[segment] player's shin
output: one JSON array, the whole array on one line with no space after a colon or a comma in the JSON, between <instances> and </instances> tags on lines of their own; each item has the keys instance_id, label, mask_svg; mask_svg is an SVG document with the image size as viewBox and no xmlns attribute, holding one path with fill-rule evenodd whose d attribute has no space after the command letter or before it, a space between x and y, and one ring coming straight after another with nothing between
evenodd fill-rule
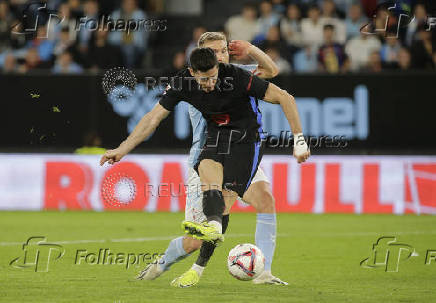
<instances>
[{"instance_id":1,"label":"player's shin","mask_svg":"<svg viewBox=\"0 0 436 303\"><path fill-rule=\"evenodd\" d=\"M258 213L257 216L256 228L255 239L256 244L263 253L265 257L265 271L271 271L271 266L276 244L276 214L268 213Z\"/></svg>"},{"instance_id":2,"label":"player's shin","mask_svg":"<svg viewBox=\"0 0 436 303\"><path fill-rule=\"evenodd\" d=\"M188 253L187 253L183 247L183 241L184 237L182 236L172 240L166 250L164 255L160 261L160 268L164 271L166 271L170 269L171 265L185 258L190 254Z\"/></svg>"},{"instance_id":3,"label":"player's shin","mask_svg":"<svg viewBox=\"0 0 436 303\"><path fill-rule=\"evenodd\" d=\"M223 196L222 191L215 189L210 190L203 191L203 211L210 225L213 225L217 229L219 233L222 233L222 223L223 213L225 208L225 204Z\"/></svg>"},{"instance_id":4,"label":"player's shin","mask_svg":"<svg viewBox=\"0 0 436 303\"><path fill-rule=\"evenodd\" d=\"M199 255L195 263L193 264L192 269L194 269L201 276L202 273L208 262L212 256L216 247L216 245L210 242L203 242L200 251ZM229 221L229 215L223 215L222 220L222 233L224 234L227 229Z\"/></svg>"}]
</instances>

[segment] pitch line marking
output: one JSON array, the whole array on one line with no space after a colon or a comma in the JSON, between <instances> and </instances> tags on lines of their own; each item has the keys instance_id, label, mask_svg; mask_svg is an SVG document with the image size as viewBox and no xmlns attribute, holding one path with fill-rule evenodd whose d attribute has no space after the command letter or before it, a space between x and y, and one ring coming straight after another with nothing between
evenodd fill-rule
<instances>
[{"instance_id":1,"label":"pitch line marking","mask_svg":"<svg viewBox=\"0 0 436 303\"><path fill-rule=\"evenodd\" d=\"M277 237L304 237L308 236L315 237L335 237L370 236L378 236L386 234L393 235L432 235L436 234L436 230L434 231L408 231L404 232L398 231L369 232L328 233L300 233L296 232L291 234L277 234ZM50 243L67 245L70 244L93 243L128 243L137 242L158 241L162 241L171 240L180 236L181 235L175 235L171 236L153 237L130 238L108 239L82 240L56 241L50 241ZM229 234L225 236L228 238L247 237L254 236L254 234ZM21 245L25 242L0 242L0 246L8 246Z\"/></svg>"}]
</instances>

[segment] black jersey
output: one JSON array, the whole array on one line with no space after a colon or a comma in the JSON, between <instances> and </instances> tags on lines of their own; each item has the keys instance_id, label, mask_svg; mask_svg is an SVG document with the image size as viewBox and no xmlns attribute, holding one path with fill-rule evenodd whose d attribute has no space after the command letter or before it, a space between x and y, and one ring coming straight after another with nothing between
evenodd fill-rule
<instances>
[{"instance_id":1,"label":"black jersey","mask_svg":"<svg viewBox=\"0 0 436 303\"><path fill-rule=\"evenodd\" d=\"M236 139L244 139L244 141L257 141L260 137L258 133L261 131L261 114L258 108L258 99L262 99L266 92L269 82L262 79L240 68L233 65L220 63L219 67L218 80L214 90L208 93L201 90L187 69L180 72L178 78L174 79L173 86L167 89L159 102L165 109L172 111L177 104L181 101L188 102L201 112L207 123L208 138L218 133L222 136L231 137L233 142Z\"/></svg>"}]
</instances>

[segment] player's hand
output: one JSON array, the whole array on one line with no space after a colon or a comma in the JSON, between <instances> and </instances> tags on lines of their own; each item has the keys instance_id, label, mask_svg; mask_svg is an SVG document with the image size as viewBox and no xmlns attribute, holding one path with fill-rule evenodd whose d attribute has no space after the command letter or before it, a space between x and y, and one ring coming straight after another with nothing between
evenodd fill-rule
<instances>
[{"instance_id":1,"label":"player's hand","mask_svg":"<svg viewBox=\"0 0 436 303\"><path fill-rule=\"evenodd\" d=\"M240 60L244 59L248 56L249 52L249 48L253 45L250 42L242 40L233 40L229 42L229 54L234 56L235 59Z\"/></svg>"},{"instance_id":2,"label":"player's hand","mask_svg":"<svg viewBox=\"0 0 436 303\"><path fill-rule=\"evenodd\" d=\"M106 162L107 162L112 165L113 164L120 161L123 156L124 158L125 154L120 148L116 148L118 149L111 150L107 150L100 160L100 164L101 166Z\"/></svg>"},{"instance_id":3,"label":"player's hand","mask_svg":"<svg viewBox=\"0 0 436 303\"><path fill-rule=\"evenodd\" d=\"M309 158L310 154L310 150L305 140L303 135L302 134L295 138L294 136L294 149L293 154L295 158L296 158L298 163L302 163L306 161Z\"/></svg>"}]
</instances>

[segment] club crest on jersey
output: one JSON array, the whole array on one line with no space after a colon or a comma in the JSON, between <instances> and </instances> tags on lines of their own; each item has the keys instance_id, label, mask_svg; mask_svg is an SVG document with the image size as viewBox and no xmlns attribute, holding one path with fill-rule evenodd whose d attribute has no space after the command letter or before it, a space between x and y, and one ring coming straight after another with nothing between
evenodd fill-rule
<instances>
[{"instance_id":1,"label":"club crest on jersey","mask_svg":"<svg viewBox=\"0 0 436 303\"><path fill-rule=\"evenodd\" d=\"M214 114L216 115L212 115L212 120L219 126L227 125L230 121L230 117L229 114Z\"/></svg>"}]
</instances>

